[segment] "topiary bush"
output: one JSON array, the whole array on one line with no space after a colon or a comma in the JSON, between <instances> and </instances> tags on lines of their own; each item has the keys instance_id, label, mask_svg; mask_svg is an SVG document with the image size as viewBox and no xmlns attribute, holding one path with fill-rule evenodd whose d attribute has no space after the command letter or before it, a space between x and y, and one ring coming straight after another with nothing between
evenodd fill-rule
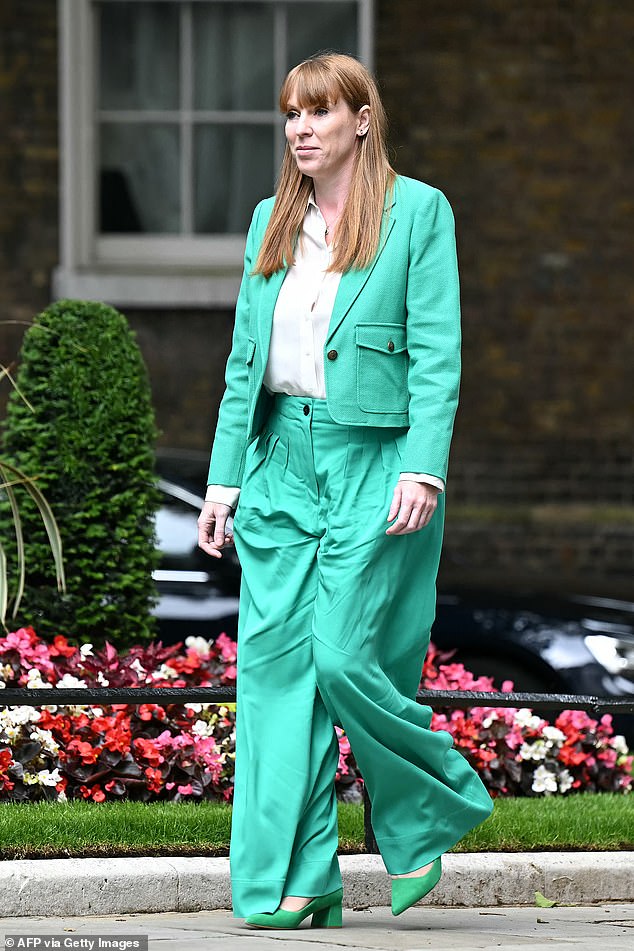
<instances>
[{"instance_id":1,"label":"topiary bush","mask_svg":"<svg viewBox=\"0 0 634 951\"><path fill-rule=\"evenodd\" d=\"M3 434L3 456L35 479L50 504L60 528L67 585L65 594L58 591L42 520L30 497L20 501L20 514L25 542L27 579L19 615L20 623L34 625L45 638L57 634L101 644L105 638L121 647L153 638L155 631L151 611L156 595L151 573L157 562L154 521L159 499L154 472L154 444L157 435L146 369L133 334L122 314L99 302L60 300L38 316L24 338L14 393L10 396ZM2 535L9 540L10 535L3 520Z\"/></svg>"}]
</instances>

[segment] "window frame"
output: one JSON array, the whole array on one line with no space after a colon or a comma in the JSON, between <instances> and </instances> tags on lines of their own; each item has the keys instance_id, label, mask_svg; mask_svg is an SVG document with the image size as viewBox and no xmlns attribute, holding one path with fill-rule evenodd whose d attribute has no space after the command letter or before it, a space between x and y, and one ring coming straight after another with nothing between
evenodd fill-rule
<instances>
[{"instance_id":1,"label":"window frame","mask_svg":"<svg viewBox=\"0 0 634 951\"><path fill-rule=\"evenodd\" d=\"M53 275L54 296L105 300L118 306L159 307L233 307L239 287L245 241L245 234L205 235L100 235L97 230L96 213L99 202L97 177L95 171L97 156L97 127L95 102L98 82L94 9L98 0L58 0L59 57L60 231L60 262ZM374 0L353 0L357 3L360 59L372 69ZM278 115L273 108L270 112L231 112L232 121L268 122ZM277 29L275 57L278 64L284 56L285 38ZM276 135L280 153L283 145L283 126L279 122ZM210 0L155 0L155 2L184 2L191 5ZM180 121L192 123L190 114L179 110ZM211 121L223 121L223 113L208 113ZM285 0L250 0L250 2L277 2L285 6ZM188 43L191 37L181 35L181 43ZM293 5L315 0L292 0ZM331 4L350 0L326 0ZM216 2L237 2L241 0L216 0Z\"/></svg>"}]
</instances>

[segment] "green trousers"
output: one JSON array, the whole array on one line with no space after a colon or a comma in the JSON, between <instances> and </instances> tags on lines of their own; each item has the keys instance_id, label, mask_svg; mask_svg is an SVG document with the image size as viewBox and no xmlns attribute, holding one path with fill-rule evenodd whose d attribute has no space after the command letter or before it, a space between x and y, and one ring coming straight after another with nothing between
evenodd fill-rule
<instances>
[{"instance_id":1,"label":"green trousers","mask_svg":"<svg viewBox=\"0 0 634 951\"><path fill-rule=\"evenodd\" d=\"M435 613L435 585L443 534L444 494L427 528L402 536L386 536L387 515L398 476L406 430L345 426L331 420L324 400L277 395L266 430L250 447L234 526L236 547L243 569L238 636L236 763L230 858L234 915L274 911L285 894L311 897L328 893L342 885L337 856L337 814L334 781L339 756L334 724L344 727L371 798L373 829L388 873L397 874L420 868L454 845L465 833L490 815L493 802L476 772L454 747L448 731L430 731L431 709L414 701Z\"/></svg>"}]
</instances>

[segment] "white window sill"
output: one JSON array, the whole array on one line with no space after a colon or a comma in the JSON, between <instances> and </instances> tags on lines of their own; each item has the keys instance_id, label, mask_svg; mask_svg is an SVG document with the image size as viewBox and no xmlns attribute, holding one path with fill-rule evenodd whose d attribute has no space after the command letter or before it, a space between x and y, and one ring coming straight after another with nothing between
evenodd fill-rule
<instances>
[{"instance_id":1,"label":"white window sill","mask_svg":"<svg viewBox=\"0 0 634 951\"><path fill-rule=\"evenodd\" d=\"M65 298L103 301L117 307L160 308L233 308L236 302L241 278L241 270L231 269L218 273L195 271L189 274L179 271L172 273L164 271L127 271L111 269L91 269L71 270L58 267L53 274L53 295L55 299Z\"/></svg>"}]
</instances>

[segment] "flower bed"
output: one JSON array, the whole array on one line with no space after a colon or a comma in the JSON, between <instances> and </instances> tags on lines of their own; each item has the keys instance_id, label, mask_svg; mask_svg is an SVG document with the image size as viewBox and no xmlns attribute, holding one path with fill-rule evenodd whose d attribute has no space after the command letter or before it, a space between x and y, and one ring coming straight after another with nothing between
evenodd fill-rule
<instances>
[{"instance_id":1,"label":"flower bed","mask_svg":"<svg viewBox=\"0 0 634 951\"><path fill-rule=\"evenodd\" d=\"M95 706L63 704L0 708L0 799L19 801L44 799L137 800L232 799L235 713L233 705L185 703ZM431 727L450 731L457 747L480 773L492 796L569 794L578 791L630 791L632 759L622 736L614 736L609 714L596 721L580 711L563 711L552 725L528 709L479 707L433 712ZM95 652L89 643L76 648L60 635L49 644L40 640L32 629L24 628L0 638L0 686L54 687L204 686L235 683L236 643L223 634L213 642L189 637L183 645L134 647L121 656L111 644ZM459 664L445 663L451 655L441 654L431 645L422 671L422 688L494 691L492 678L475 678ZM362 781L346 736L338 729L340 755L336 783L340 799L360 799ZM506 681L501 690L512 691L512 682Z\"/></svg>"}]
</instances>

